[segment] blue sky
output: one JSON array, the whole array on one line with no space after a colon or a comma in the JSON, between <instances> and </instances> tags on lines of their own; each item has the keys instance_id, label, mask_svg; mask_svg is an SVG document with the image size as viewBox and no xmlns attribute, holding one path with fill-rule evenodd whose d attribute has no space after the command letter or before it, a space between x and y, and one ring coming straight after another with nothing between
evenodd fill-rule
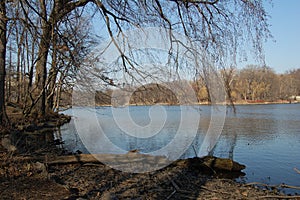
<instances>
[{"instance_id":1,"label":"blue sky","mask_svg":"<svg viewBox=\"0 0 300 200\"><path fill-rule=\"evenodd\" d=\"M265 57L266 65L274 69L276 73L283 73L289 70L293 69L300 68L300 0L274 0L269 4L269 0L265 0L265 7L270 17L269 22L271 26L270 29L272 34L274 38L269 39L264 45L265 49ZM238 63L238 68L242 68L249 64L259 64L249 57L247 62ZM99 27L99 21L96 29L100 32L105 29L105 25L103 23ZM107 35L106 31L104 35L108 36ZM251 55L250 51L248 55Z\"/></svg>"},{"instance_id":2,"label":"blue sky","mask_svg":"<svg viewBox=\"0 0 300 200\"><path fill-rule=\"evenodd\" d=\"M275 41L270 40L265 44L266 64L274 69L278 73L283 73L288 70L298 68L300 68L300 0L273 0L273 6L269 4L265 6L268 13L271 17L270 21L271 27L271 31Z\"/></svg>"}]
</instances>

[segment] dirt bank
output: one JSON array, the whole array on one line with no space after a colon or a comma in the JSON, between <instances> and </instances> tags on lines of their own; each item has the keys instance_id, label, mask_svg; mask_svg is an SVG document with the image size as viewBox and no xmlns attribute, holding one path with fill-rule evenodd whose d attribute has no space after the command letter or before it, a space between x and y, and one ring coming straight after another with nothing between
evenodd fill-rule
<instances>
[{"instance_id":1,"label":"dirt bank","mask_svg":"<svg viewBox=\"0 0 300 200\"><path fill-rule=\"evenodd\" d=\"M160 170L147 173L128 173L119 171L111 168L101 163L89 163L55 164L48 165L41 162L30 160L15 159L18 155L12 156L2 148L0 148L1 155L0 180L0 193L1 199L88 199L187 199L280 199L289 197L281 194L274 188L271 190L263 190L256 187L238 183L226 177L232 173L218 172L211 170L206 170L201 167L195 159L183 160L178 161ZM292 196L288 198L296 198L296 196Z\"/></svg>"}]
</instances>

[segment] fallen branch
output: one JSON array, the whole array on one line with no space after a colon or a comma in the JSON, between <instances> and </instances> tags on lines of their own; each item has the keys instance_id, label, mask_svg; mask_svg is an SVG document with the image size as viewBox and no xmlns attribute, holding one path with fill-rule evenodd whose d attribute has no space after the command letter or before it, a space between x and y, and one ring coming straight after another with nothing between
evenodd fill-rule
<instances>
[{"instance_id":1,"label":"fallen branch","mask_svg":"<svg viewBox=\"0 0 300 200\"><path fill-rule=\"evenodd\" d=\"M160 156L154 156L136 153L129 153L125 154L84 154L65 156L61 156L53 159L49 159L47 163L49 165L58 164L79 163L89 163L120 164L125 164L137 162L142 162L145 164L163 164L161 165L168 163L168 161L166 157Z\"/></svg>"},{"instance_id":2,"label":"fallen branch","mask_svg":"<svg viewBox=\"0 0 300 200\"><path fill-rule=\"evenodd\" d=\"M84 154L70 155L53 157L41 156L37 157L23 156L16 156L6 162L2 161L3 165L14 162L35 162L37 161L42 162L48 165L60 164L83 163L97 163L101 164L103 163L108 164L106 163L119 164L124 164L138 162L142 162L148 164L154 164L161 165L165 164L169 162L166 157L162 156L153 156L144 154L134 153L128 153L126 154Z\"/></svg>"}]
</instances>

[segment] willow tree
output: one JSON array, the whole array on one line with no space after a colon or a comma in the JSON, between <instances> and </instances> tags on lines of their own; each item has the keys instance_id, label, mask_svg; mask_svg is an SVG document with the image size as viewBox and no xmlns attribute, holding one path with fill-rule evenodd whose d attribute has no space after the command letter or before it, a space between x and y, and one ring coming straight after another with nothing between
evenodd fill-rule
<instances>
[{"instance_id":1,"label":"willow tree","mask_svg":"<svg viewBox=\"0 0 300 200\"><path fill-rule=\"evenodd\" d=\"M210 92L211 78L212 74L217 74L219 70L228 71L226 68L230 69L237 65L237 61L241 59L246 59L250 56L254 56L258 61L264 62L264 53L262 44L271 35L269 31L268 16L264 8L262 0L233 0L229 1L223 0L172 0L164 1L160 0L146 1L128 1L96 1L98 7L101 13L102 20L105 22L108 33L119 51L124 73L130 75L135 74L141 77L148 77L152 75L150 70L145 70L143 65L137 66L131 61L135 58L127 52L121 50L121 46L117 43L115 35L122 35L126 30L137 27L162 27L168 31L168 35L167 40L169 40L171 54L176 57L176 46L181 45L187 52L198 53L202 56L194 69L196 74L200 75L207 86L207 91L209 94L209 99L213 98L214 92ZM186 41L179 37L177 33L182 34L192 42L196 42L199 46L192 46L186 45ZM229 86L228 82L225 86L229 99L231 99ZM181 67L177 58L175 58L175 70ZM248 54L249 49L252 49L253 55ZM112 82L116 83L117 79Z\"/></svg>"},{"instance_id":2,"label":"willow tree","mask_svg":"<svg viewBox=\"0 0 300 200\"><path fill-rule=\"evenodd\" d=\"M180 38L176 38L175 32L182 34L194 41L197 41L209 56L214 66L230 66L235 65L238 58L244 58L247 50L251 47L257 58L263 58L263 50L262 45L264 40L270 36L268 21L268 17L264 8L262 0L163 0L140 1L132 0L63 0L39 0L33 1L21 0L23 7L28 7L22 10L31 10L36 13L36 17L40 18L41 23L38 28L40 31L38 58L35 65L36 76L35 77L35 86L33 90L34 101L32 105L32 111L44 116L46 113L46 96L48 87L47 78L49 74L47 64L51 43L58 38L53 33L59 22L66 16L72 12L77 8L86 6L89 2L99 13L100 21L104 22L106 26L106 31L113 41L116 34L122 34L124 30L143 27L162 27L169 31L170 44L181 43ZM131 67L131 58L120 50L119 52L123 65L123 73L132 75L132 71L139 72L138 74L146 74L150 72L141 67ZM207 62L201 62L198 67L202 69L206 67ZM86 12L92 12L88 8ZM26 20L31 21L28 17Z\"/></svg>"}]
</instances>

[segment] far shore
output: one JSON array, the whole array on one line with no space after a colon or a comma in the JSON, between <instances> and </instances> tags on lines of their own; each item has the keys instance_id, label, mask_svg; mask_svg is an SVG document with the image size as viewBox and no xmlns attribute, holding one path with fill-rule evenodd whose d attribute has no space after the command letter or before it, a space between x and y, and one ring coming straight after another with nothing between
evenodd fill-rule
<instances>
[{"instance_id":1,"label":"far shore","mask_svg":"<svg viewBox=\"0 0 300 200\"><path fill-rule=\"evenodd\" d=\"M152 103L154 104L148 103L133 103L117 106L115 106L111 104L97 104L94 106L99 107L116 107L135 106L151 106L155 105L168 106L190 105L212 105L211 103L207 102L198 102L200 103L182 104L163 103ZM233 105L261 105L278 104L295 104L300 103L299 101L290 101L286 100L278 101L261 101L257 100L259 101L241 101L233 102ZM230 102L224 102L222 103L215 103L218 105L228 105L228 106L232 105ZM62 107L67 109L72 107L73 106L69 105L64 107ZM91 107L91 105L81 105L84 106Z\"/></svg>"}]
</instances>

